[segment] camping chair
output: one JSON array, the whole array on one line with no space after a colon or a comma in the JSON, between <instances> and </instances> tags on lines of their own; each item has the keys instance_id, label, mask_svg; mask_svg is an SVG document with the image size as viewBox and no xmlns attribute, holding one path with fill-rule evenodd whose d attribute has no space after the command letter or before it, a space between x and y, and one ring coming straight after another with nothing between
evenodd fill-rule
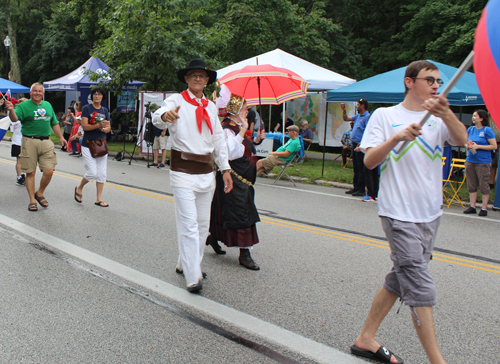
<instances>
[{"instance_id":1,"label":"camping chair","mask_svg":"<svg viewBox=\"0 0 500 364\"><path fill-rule=\"evenodd\" d=\"M451 204L461 205L464 209L465 208L459 196L459 192L461 188L464 184L466 179L465 168L465 159L453 158L450 167L450 171L447 179L443 181L443 196L446 202L448 209ZM451 187L451 192L446 189L447 185ZM459 175L463 173L463 177ZM443 165L445 162L443 159Z\"/></svg>"},{"instance_id":2,"label":"camping chair","mask_svg":"<svg viewBox=\"0 0 500 364\"><path fill-rule=\"evenodd\" d=\"M355 151L351 150L351 153L348 158L345 164L344 166L343 164L343 168L345 169L349 168L347 166L349 163L350 161L352 164L352 157L354 152ZM348 143L352 141L349 139L346 140L347 144Z\"/></svg>"},{"instance_id":3,"label":"camping chair","mask_svg":"<svg viewBox=\"0 0 500 364\"><path fill-rule=\"evenodd\" d=\"M293 183L294 187L296 187L296 185L293 179L286 173L286 169L291 166L293 166L293 162L298 160L300 157L299 153L297 152L294 156L291 161L286 164L282 165L278 165L279 169L280 167L280 172L279 172L277 177L274 182L275 185L284 175L285 177Z\"/></svg>"}]
</instances>

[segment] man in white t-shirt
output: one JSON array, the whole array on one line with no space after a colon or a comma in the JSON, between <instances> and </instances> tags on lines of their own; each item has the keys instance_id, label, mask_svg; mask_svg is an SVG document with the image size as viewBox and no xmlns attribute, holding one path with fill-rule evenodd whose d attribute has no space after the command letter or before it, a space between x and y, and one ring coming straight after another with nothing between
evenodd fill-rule
<instances>
[{"instance_id":1,"label":"man in white t-shirt","mask_svg":"<svg viewBox=\"0 0 500 364\"><path fill-rule=\"evenodd\" d=\"M383 286L376 294L363 329L351 349L352 354L384 362L403 363L401 359L374 340L377 329L399 296L410 308L415 329L431 363L445 363L437 343L434 326L432 308L436 303L436 289L428 268L442 212L442 152L445 140L454 145L464 145L467 140L466 130L451 110L446 97L438 96L437 91L442 84L437 67L430 62L423 60L411 63L406 69L404 81L405 87L405 99L401 104L391 107L377 109L372 116L363 136L360 147L365 154L364 163L370 170L381 164L381 177L378 207L378 212L391 249L392 270L386 276ZM419 123L428 110L432 115L422 128ZM410 142L403 150L398 151L405 140Z\"/></svg>"}]
</instances>

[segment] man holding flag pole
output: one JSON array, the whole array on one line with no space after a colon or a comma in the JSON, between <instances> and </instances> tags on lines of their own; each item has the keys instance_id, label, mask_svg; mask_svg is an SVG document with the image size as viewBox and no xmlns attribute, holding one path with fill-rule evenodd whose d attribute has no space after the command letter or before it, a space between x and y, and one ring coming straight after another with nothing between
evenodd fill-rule
<instances>
[{"instance_id":1,"label":"man holding flag pole","mask_svg":"<svg viewBox=\"0 0 500 364\"><path fill-rule=\"evenodd\" d=\"M409 306L414 326L431 364L445 363L437 342L433 318L433 307L436 303L436 288L428 269L442 212L442 167L441 152L446 140L453 145L464 145L467 140L466 130L450 108L446 97L437 93L443 82L436 66L430 62L423 60L413 62L407 67L404 80L405 98L401 104L391 107L377 109L373 114L363 136L360 148L366 154L364 160L366 167L372 169L381 164L381 177L378 210L389 243L393 268L386 276L383 285L376 294L364 326L351 349L352 354L388 363L404 363L404 361L379 344L375 338L378 328L398 298ZM424 126L420 123L427 113L432 114ZM405 147L399 148L403 143L410 143Z\"/></svg>"}]
</instances>

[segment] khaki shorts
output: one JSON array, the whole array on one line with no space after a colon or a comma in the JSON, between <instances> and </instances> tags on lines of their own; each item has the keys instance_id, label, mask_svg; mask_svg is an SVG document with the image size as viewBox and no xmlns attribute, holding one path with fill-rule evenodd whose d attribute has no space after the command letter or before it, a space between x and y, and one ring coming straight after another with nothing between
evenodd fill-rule
<instances>
[{"instance_id":1,"label":"khaki shorts","mask_svg":"<svg viewBox=\"0 0 500 364\"><path fill-rule=\"evenodd\" d=\"M166 148L167 140L167 136L160 136L154 138L153 148L154 150L158 149L165 150Z\"/></svg>"},{"instance_id":2,"label":"khaki shorts","mask_svg":"<svg viewBox=\"0 0 500 364\"><path fill-rule=\"evenodd\" d=\"M57 164L57 157L54 148L53 142L49 139L42 140L29 138L30 137L22 137L22 144L21 153L19 156L21 159L21 168L22 172L29 173L36 171L37 163L38 163L40 170L51 169L53 170Z\"/></svg>"},{"instance_id":3,"label":"khaki shorts","mask_svg":"<svg viewBox=\"0 0 500 364\"><path fill-rule=\"evenodd\" d=\"M273 155L269 155L269 156L261 160L262 165L264 168L264 173L269 173L275 166L280 165L284 165L288 163L278 158L277 156Z\"/></svg>"}]
</instances>

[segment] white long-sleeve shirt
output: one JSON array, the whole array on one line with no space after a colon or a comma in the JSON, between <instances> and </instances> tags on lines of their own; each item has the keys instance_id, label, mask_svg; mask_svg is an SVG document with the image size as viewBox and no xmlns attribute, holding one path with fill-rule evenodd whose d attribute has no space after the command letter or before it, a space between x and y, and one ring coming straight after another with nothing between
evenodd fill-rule
<instances>
[{"instance_id":1,"label":"white long-sleeve shirt","mask_svg":"<svg viewBox=\"0 0 500 364\"><path fill-rule=\"evenodd\" d=\"M172 149L192 153L205 155L213 153L214 160L221 170L225 170L230 169L228 158L228 152L223 130L219 121L216 107L214 103L209 100L206 109L210 118L213 134L211 134L210 130L205 121L202 122L202 132L199 131L196 116L196 106L186 102L181 94L175 94L163 101L162 106L153 114L152 119L153 125L163 130L168 127L170 134L170 138ZM181 172L170 171L170 183L171 187L179 187L188 188L198 192L206 192L215 189L215 179L213 173L201 174L189 174ZM164 122L161 117L165 112L176 109L180 105L178 112L179 118L173 123ZM192 93L188 91L190 97L196 99Z\"/></svg>"}]
</instances>

